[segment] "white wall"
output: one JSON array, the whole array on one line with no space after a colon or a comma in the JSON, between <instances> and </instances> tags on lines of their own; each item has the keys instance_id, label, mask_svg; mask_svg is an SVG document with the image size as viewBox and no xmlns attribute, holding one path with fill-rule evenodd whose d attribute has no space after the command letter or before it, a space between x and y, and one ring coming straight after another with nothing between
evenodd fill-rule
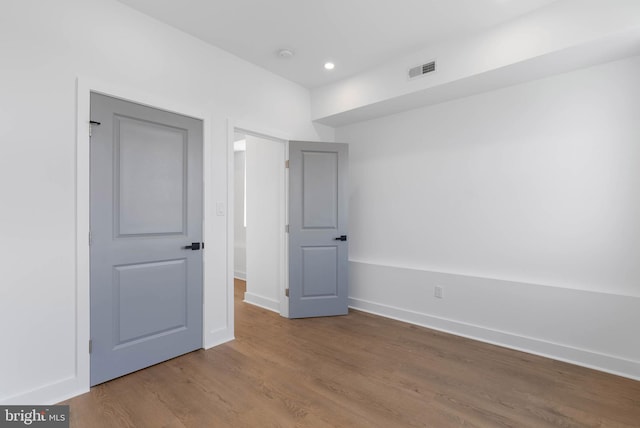
<instances>
[{"instance_id":1,"label":"white wall","mask_svg":"<svg viewBox=\"0 0 640 428\"><path fill-rule=\"evenodd\" d=\"M234 277L241 279L246 279L246 229L244 225L244 206L245 184L245 151L236 151L234 154Z\"/></svg>"},{"instance_id":2,"label":"white wall","mask_svg":"<svg viewBox=\"0 0 640 428\"><path fill-rule=\"evenodd\" d=\"M246 240L246 292L243 299L247 302L279 313L284 280L284 268L285 185L285 143L246 135L246 183L247 217Z\"/></svg>"},{"instance_id":3,"label":"white wall","mask_svg":"<svg viewBox=\"0 0 640 428\"><path fill-rule=\"evenodd\" d=\"M640 163L640 56L337 129L336 140L350 142L350 209L351 305L363 309L616 372L640 379L640 343L636 340L640 314ZM433 299L433 286L444 286L444 300Z\"/></svg>"},{"instance_id":4,"label":"white wall","mask_svg":"<svg viewBox=\"0 0 640 428\"><path fill-rule=\"evenodd\" d=\"M88 385L78 384L76 352L75 203L76 77L85 76L211 112L212 189L208 189L216 200L227 202L227 169L231 159L228 154L226 120L230 117L261 129L271 129L299 139L333 140L333 130L310 122L308 91L132 10L113 0L62 0L54 2L31 0L5 0L0 15L0 51L2 55L0 71L0 137L3 151L0 157L0 181L2 200L0 215L0 256L3 281L0 285L0 323L3 327L0 361L0 403L51 403L87 389ZM232 333L227 331L226 297L230 280L227 276L227 224L234 223L225 216L208 218L208 233L219 238L208 243L206 253L213 257L214 274L208 278L207 292L213 303L206 328L230 338Z\"/></svg>"}]
</instances>

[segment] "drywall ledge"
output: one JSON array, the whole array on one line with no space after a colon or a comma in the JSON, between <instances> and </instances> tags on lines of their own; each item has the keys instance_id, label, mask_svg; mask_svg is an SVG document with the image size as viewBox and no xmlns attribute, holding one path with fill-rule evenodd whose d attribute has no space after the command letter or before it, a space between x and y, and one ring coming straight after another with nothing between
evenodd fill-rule
<instances>
[{"instance_id":1,"label":"drywall ledge","mask_svg":"<svg viewBox=\"0 0 640 428\"><path fill-rule=\"evenodd\" d=\"M424 89L332 114L325 115L321 113L313 118L314 122L335 127L339 127L396 113L424 106L436 104L554 75L590 66L633 56L640 55L640 28L634 28L630 30L620 32L601 39L531 58L515 63L462 78L445 82Z\"/></svg>"},{"instance_id":2,"label":"drywall ledge","mask_svg":"<svg viewBox=\"0 0 640 428\"><path fill-rule=\"evenodd\" d=\"M628 338L635 337L635 330L640 321L640 298L547 286L418 270L350 261L350 307L359 310L445 332L630 378L640 381L640 346ZM432 294L435 283L444 287L444 299L435 299ZM612 334L612 326L616 326L616 334Z\"/></svg>"}]
</instances>

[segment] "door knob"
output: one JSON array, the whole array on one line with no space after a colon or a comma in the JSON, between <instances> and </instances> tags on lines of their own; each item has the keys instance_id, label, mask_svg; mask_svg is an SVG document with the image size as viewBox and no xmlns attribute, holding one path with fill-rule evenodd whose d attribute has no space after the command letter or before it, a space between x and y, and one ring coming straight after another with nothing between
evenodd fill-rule
<instances>
[{"instance_id":1,"label":"door knob","mask_svg":"<svg viewBox=\"0 0 640 428\"><path fill-rule=\"evenodd\" d=\"M342 235L340 236L335 238L336 241L347 241L347 235Z\"/></svg>"},{"instance_id":2,"label":"door knob","mask_svg":"<svg viewBox=\"0 0 640 428\"><path fill-rule=\"evenodd\" d=\"M199 250L202 248L204 248L204 243L202 243L202 247L200 242L195 242L190 245L188 245L181 248L185 249L189 249L195 251L195 250Z\"/></svg>"}]
</instances>

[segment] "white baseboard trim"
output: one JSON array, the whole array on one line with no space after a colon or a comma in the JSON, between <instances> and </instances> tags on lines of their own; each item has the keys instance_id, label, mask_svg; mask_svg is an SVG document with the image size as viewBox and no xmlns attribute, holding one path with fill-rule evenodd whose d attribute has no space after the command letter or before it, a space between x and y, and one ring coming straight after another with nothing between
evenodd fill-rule
<instances>
[{"instance_id":1,"label":"white baseboard trim","mask_svg":"<svg viewBox=\"0 0 640 428\"><path fill-rule=\"evenodd\" d=\"M349 298L349 308L396 320L495 345L557 360L633 379L640 380L640 362L555 343L466 323L391 306L356 298Z\"/></svg>"},{"instance_id":2,"label":"white baseboard trim","mask_svg":"<svg viewBox=\"0 0 640 428\"><path fill-rule=\"evenodd\" d=\"M207 350L211 348L233 340L235 339L233 331L227 327L224 327L219 329L213 330L208 333L203 344L203 349Z\"/></svg>"},{"instance_id":3,"label":"white baseboard trim","mask_svg":"<svg viewBox=\"0 0 640 428\"><path fill-rule=\"evenodd\" d=\"M85 393L89 391L89 387L80 384L79 377L73 376L24 392L0 399L0 405L53 405ZM215 346L234 340L233 332L225 327L208 333L206 341L203 345L203 349L209 349Z\"/></svg>"},{"instance_id":4,"label":"white baseboard trim","mask_svg":"<svg viewBox=\"0 0 640 428\"><path fill-rule=\"evenodd\" d=\"M244 302L275 312L279 314L280 312L280 302L272 299L249 292L245 292L244 297Z\"/></svg>"},{"instance_id":5,"label":"white baseboard trim","mask_svg":"<svg viewBox=\"0 0 640 428\"><path fill-rule=\"evenodd\" d=\"M52 405L82 394L89 391L88 387L79 385L78 377L73 376L18 394L13 396L0 399L0 405Z\"/></svg>"},{"instance_id":6,"label":"white baseboard trim","mask_svg":"<svg viewBox=\"0 0 640 428\"><path fill-rule=\"evenodd\" d=\"M246 282L246 272L236 271L234 271L234 276L236 279L245 280Z\"/></svg>"}]
</instances>

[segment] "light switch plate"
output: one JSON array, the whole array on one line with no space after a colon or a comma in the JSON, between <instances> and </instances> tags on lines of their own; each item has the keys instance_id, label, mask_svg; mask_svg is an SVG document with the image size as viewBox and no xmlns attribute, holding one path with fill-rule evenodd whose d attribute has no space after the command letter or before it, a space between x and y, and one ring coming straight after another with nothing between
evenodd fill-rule
<instances>
[{"instance_id":1,"label":"light switch plate","mask_svg":"<svg viewBox=\"0 0 640 428\"><path fill-rule=\"evenodd\" d=\"M224 202L223 202L220 201L216 202L216 215L219 216L224 216L225 214L225 207Z\"/></svg>"}]
</instances>

